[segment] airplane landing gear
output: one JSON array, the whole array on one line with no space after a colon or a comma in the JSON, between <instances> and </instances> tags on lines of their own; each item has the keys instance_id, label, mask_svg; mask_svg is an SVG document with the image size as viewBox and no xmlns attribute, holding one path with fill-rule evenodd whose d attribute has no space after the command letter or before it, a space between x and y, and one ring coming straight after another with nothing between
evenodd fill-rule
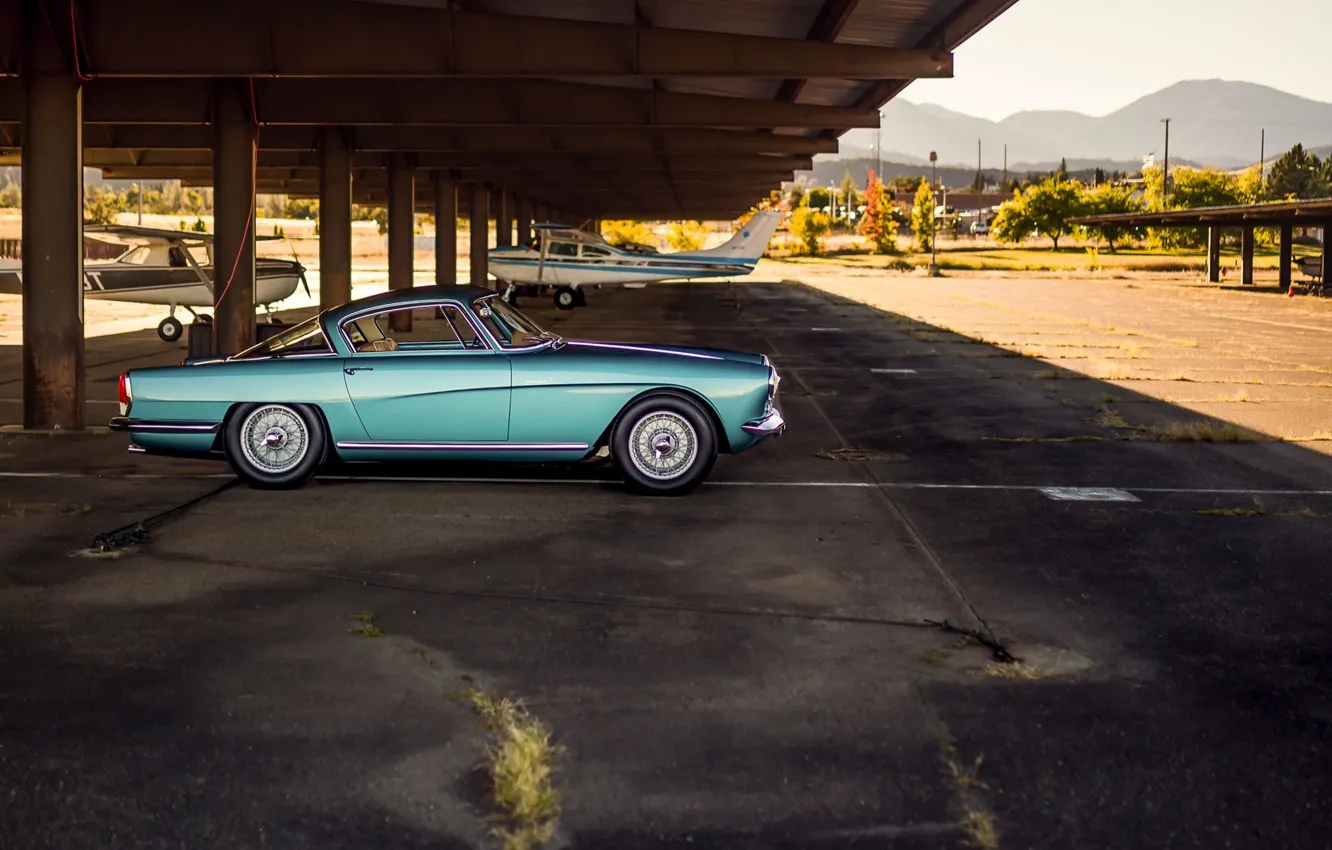
<instances>
[{"instance_id":1,"label":"airplane landing gear","mask_svg":"<svg viewBox=\"0 0 1332 850\"><path fill-rule=\"evenodd\" d=\"M570 287L565 286L557 288L554 295L554 303L557 308L561 310L571 310L577 305L580 299L577 291Z\"/></svg>"},{"instance_id":2,"label":"airplane landing gear","mask_svg":"<svg viewBox=\"0 0 1332 850\"><path fill-rule=\"evenodd\" d=\"M169 343L177 341L183 335L184 329L183 324L173 316L168 316L161 321L157 328L157 332L160 339Z\"/></svg>"}]
</instances>

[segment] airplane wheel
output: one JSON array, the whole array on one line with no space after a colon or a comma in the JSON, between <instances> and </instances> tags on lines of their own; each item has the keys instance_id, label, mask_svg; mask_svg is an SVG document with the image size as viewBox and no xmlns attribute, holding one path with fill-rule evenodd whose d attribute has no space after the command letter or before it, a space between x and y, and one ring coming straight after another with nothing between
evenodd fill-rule
<instances>
[{"instance_id":1,"label":"airplane wheel","mask_svg":"<svg viewBox=\"0 0 1332 850\"><path fill-rule=\"evenodd\" d=\"M174 342L180 339L184 331L183 324L177 319L173 317L166 317L159 325L157 329L157 333L162 340L169 343Z\"/></svg>"},{"instance_id":2,"label":"airplane wheel","mask_svg":"<svg viewBox=\"0 0 1332 850\"><path fill-rule=\"evenodd\" d=\"M211 324L213 321L213 316L210 314L199 314L195 317L197 321L204 324Z\"/></svg>"},{"instance_id":3,"label":"airplane wheel","mask_svg":"<svg viewBox=\"0 0 1332 850\"><path fill-rule=\"evenodd\" d=\"M574 308L577 300L577 296L575 291L568 287L562 287L556 290L554 297L554 303L557 308L561 310L570 310Z\"/></svg>"}]
</instances>

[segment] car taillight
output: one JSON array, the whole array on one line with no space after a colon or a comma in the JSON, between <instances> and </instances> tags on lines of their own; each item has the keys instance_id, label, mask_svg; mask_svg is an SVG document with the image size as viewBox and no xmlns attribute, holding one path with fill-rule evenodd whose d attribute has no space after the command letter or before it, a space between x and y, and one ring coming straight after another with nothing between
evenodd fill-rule
<instances>
[{"instance_id":1,"label":"car taillight","mask_svg":"<svg viewBox=\"0 0 1332 850\"><path fill-rule=\"evenodd\" d=\"M129 373L125 372L119 376L119 403L121 416L127 414L132 400L132 394Z\"/></svg>"}]
</instances>

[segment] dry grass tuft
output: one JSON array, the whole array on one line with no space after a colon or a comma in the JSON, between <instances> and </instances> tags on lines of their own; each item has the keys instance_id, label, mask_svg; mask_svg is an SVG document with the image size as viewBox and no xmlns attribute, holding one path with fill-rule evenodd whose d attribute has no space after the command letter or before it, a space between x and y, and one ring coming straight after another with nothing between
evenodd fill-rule
<instances>
[{"instance_id":1,"label":"dry grass tuft","mask_svg":"<svg viewBox=\"0 0 1332 850\"><path fill-rule=\"evenodd\" d=\"M1044 370L1033 373L1032 378L1039 380L1052 380L1059 379L1062 375L1056 370Z\"/></svg>"},{"instance_id":2,"label":"dry grass tuft","mask_svg":"<svg viewBox=\"0 0 1332 850\"><path fill-rule=\"evenodd\" d=\"M831 450L822 450L815 452L814 456L822 459L851 462L894 462L907 459L904 455L859 448L842 448Z\"/></svg>"},{"instance_id":3,"label":"dry grass tuft","mask_svg":"<svg viewBox=\"0 0 1332 850\"><path fill-rule=\"evenodd\" d=\"M373 638L383 637L386 633L374 625L374 615L367 613L360 613L351 615L351 619L359 624L348 630L351 633Z\"/></svg>"},{"instance_id":4,"label":"dry grass tuft","mask_svg":"<svg viewBox=\"0 0 1332 850\"><path fill-rule=\"evenodd\" d=\"M973 809L966 812L962 822L962 827L972 842L981 850L999 850L999 841L997 828L989 814L979 810Z\"/></svg>"},{"instance_id":5,"label":"dry grass tuft","mask_svg":"<svg viewBox=\"0 0 1332 850\"><path fill-rule=\"evenodd\" d=\"M1100 407L1100 415L1097 422L1104 427L1126 429L1132 427L1122 416L1119 412L1107 406Z\"/></svg>"},{"instance_id":6,"label":"dry grass tuft","mask_svg":"<svg viewBox=\"0 0 1332 850\"><path fill-rule=\"evenodd\" d=\"M906 334L919 341L926 342L939 342L942 336L938 333L933 331L917 330L907 330Z\"/></svg>"},{"instance_id":7,"label":"dry grass tuft","mask_svg":"<svg viewBox=\"0 0 1332 850\"><path fill-rule=\"evenodd\" d=\"M485 720L493 740L488 752L488 771L495 802L502 812L507 825L496 830L506 850L531 850L552 841L557 827L560 810L559 795L553 785L553 761L561 749L551 743L549 729L538 720L530 716L520 702L505 698L498 699L472 687L464 696Z\"/></svg>"},{"instance_id":8,"label":"dry grass tuft","mask_svg":"<svg viewBox=\"0 0 1332 850\"><path fill-rule=\"evenodd\" d=\"M1154 438L1160 441L1171 442L1244 443L1263 442L1264 438L1250 431L1228 423L1220 423L1202 420L1176 421L1153 427L1147 432Z\"/></svg>"},{"instance_id":9,"label":"dry grass tuft","mask_svg":"<svg viewBox=\"0 0 1332 850\"><path fill-rule=\"evenodd\" d=\"M1199 510L1193 512L1194 514L1202 516L1245 517L1256 517L1269 515L1268 511L1260 506L1252 508L1219 508Z\"/></svg>"},{"instance_id":10,"label":"dry grass tuft","mask_svg":"<svg viewBox=\"0 0 1332 850\"><path fill-rule=\"evenodd\" d=\"M1053 674L1043 669L1021 662L1011 663L989 663L983 672L986 677L1009 680L1038 680L1046 678Z\"/></svg>"}]
</instances>

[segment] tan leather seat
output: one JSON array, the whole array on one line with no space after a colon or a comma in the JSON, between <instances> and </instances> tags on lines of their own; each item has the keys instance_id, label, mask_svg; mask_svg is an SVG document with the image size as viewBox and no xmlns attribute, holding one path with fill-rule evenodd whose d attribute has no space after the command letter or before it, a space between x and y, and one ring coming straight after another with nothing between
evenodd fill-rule
<instances>
[{"instance_id":1,"label":"tan leather seat","mask_svg":"<svg viewBox=\"0 0 1332 850\"><path fill-rule=\"evenodd\" d=\"M398 346L394 340L386 337L361 346L358 350L362 352L377 352L398 351Z\"/></svg>"}]
</instances>

